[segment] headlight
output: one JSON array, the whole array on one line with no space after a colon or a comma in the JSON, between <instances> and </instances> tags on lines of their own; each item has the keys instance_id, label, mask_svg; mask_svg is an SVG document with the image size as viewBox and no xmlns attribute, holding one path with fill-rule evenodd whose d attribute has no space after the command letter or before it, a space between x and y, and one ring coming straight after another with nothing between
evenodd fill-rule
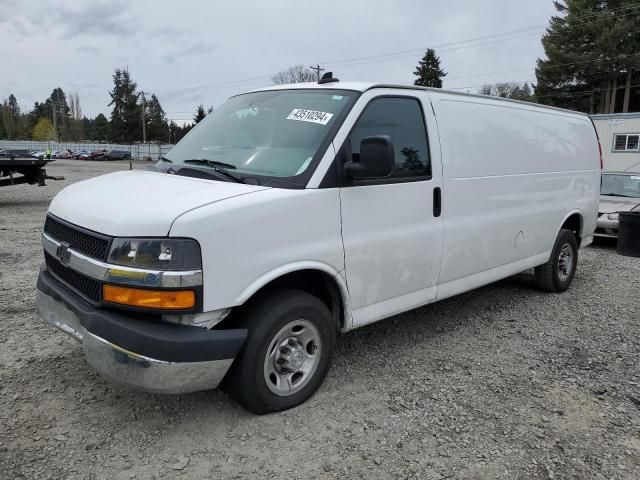
<instances>
[{"instance_id":1,"label":"headlight","mask_svg":"<svg viewBox=\"0 0 640 480\"><path fill-rule=\"evenodd\" d=\"M613 221L617 221L619 216L619 214L617 213L609 213L607 216L608 219Z\"/></svg>"},{"instance_id":2,"label":"headlight","mask_svg":"<svg viewBox=\"0 0 640 480\"><path fill-rule=\"evenodd\" d=\"M108 258L108 263L118 265L159 270L184 271L201 269L201 254L199 244L193 239L172 239L168 238L158 239L115 238L112 243Z\"/></svg>"}]
</instances>

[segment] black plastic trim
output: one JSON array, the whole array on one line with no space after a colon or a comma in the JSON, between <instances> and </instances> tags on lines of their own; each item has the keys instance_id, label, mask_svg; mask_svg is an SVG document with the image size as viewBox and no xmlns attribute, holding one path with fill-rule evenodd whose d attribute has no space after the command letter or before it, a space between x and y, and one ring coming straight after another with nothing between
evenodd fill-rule
<instances>
[{"instance_id":1,"label":"black plastic trim","mask_svg":"<svg viewBox=\"0 0 640 480\"><path fill-rule=\"evenodd\" d=\"M37 287L41 292L61 302L78 317L82 326L89 332L125 350L153 359L170 362L197 362L230 359L234 358L247 337L247 329L210 330L177 324L163 323L142 316L132 317L111 311L97 309L77 296L77 295L55 279L45 270L41 270L38 278Z\"/></svg>"},{"instance_id":2,"label":"black plastic trim","mask_svg":"<svg viewBox=\"0 0 640 480\"><path fill-rule=\"evenodd\" d=\"M437 218L441 216L442 210L442 201L441 188L439 187L435 187L433 191L433 216Z\"/></svg>"}]
</instances>

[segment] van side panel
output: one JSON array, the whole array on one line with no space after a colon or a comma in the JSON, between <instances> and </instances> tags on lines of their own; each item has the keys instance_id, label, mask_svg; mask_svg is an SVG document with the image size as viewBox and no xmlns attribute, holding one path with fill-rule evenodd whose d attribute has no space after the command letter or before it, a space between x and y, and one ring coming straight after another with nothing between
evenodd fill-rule
<instances>
[{"instance_id":1,"label":"van side panel","mask_svg":"<svg viewBox=\"0 0 640 480\"><path fill-rule=\"evenodd\" d=\"M444 252L440 280L442 284L510 264L516 268L520 260L530 258L545 259L549 255L562 222L572 211L580 212L584 219L582 237L592 236L596 221L600 176L597 137L587 116L509 102L475 98L462 99L456 96L437 95L434 101L442 149L444 185L443 192L443 214L445 231ZM505 276L518 272L500 268Z\"/></svg>"}]
</instances>

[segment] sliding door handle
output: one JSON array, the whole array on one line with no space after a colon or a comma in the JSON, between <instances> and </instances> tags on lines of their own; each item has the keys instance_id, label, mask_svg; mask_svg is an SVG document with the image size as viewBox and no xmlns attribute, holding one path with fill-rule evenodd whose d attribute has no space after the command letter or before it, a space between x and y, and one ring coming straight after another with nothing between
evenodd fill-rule
<instances>
[{"instance_id":1,"label":"sliding door handle","mask_svg":"<svg viewBox=\"0 0 640 480\"><path fill-rule=\"evenodd\" d=\"M438 217L440 216L442 211L441 198L441 191L440 187L435 187L433 191L433 213L434 217Z\"/></svg>"}]
</instances>

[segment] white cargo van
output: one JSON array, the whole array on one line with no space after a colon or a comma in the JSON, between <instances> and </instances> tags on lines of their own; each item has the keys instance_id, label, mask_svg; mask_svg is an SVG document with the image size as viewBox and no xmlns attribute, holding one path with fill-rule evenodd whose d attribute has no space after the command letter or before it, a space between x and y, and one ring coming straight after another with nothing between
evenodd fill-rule
<instances>
[{"instance_id":1,"label":"white cargo van","mask_svg":"<svg viewBox=\"0 0 640 480\"><path fill-rule=\"evenodd\" d=\"M579 248L590 244L596 224L601 168L597 135L587 115L514 101L414 87L341 82L328 77L318 84L286 85L234 96L210 114L149 171L123 171L72 184L57 195L50 205L43 236L45 258L37 285L37 305L42 318L81 341L88 363L107 379L154 392L177 393L214 388L224 379L229 391L245 408L258 413L287 409L306 400L320 387L329 369L338 334L484 285L534 267L539 286L550 292L563 292L570 286L576 270Z\"/></svg>"}]
</instances>

